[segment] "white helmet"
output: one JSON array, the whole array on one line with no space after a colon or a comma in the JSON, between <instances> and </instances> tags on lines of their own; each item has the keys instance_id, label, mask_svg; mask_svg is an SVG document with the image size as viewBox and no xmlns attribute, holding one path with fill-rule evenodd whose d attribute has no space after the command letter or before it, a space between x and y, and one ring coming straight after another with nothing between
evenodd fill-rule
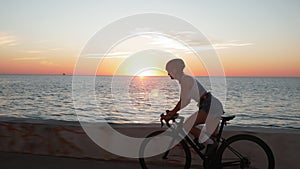
<instances>
[{"instance_id":1,"label":"white helmet","mask_svg":"<svg viewBox=\"0 0 300 169\"><path fill-rule=\"evenodd\" d=\"M178 58L179 59L173 59L167 62L166 66L166 70L168 71L172 71L176 70L176 72L182 72L185 67L185 64L183 60Z\"/></svg>"}]
</instances>

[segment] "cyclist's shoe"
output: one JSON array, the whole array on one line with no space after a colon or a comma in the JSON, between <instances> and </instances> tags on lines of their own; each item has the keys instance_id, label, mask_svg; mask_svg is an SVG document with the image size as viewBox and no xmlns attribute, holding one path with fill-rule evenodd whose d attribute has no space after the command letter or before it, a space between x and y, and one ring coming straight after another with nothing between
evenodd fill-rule
<instances>
[{"instance_id":1,"label":"cyclist's shoe","mask_svg":"<svg viewBox=\"0 0 300 169\"><path fill-rule=\"evenodd\" d=\"M198 138L196 138L195 137L194 142L197 146L199 150L203 150L205 148L204 144L200 143L199 142Z\"/></svg>"},{"instance_id":2,"label":"cyclist's shoe","mask_svg":"<svg viewBox=\"0 0 300 169\"><path fill-rule=\"evenodd\" d=\"M215 154L217 149L218 145L216 141L215 140L213 144L207 144L207 147L205 153L207 156L210 156Z\"/></svg>"}]
</instances>

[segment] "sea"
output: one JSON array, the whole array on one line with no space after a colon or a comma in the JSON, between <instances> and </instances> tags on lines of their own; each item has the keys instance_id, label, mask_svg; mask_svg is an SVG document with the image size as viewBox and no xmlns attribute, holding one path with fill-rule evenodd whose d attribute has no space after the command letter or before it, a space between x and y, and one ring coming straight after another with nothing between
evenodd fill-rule
<instances>
[{"instance_id":1,"label":"sea","mask_svg":"<svg viewBox=\"0 0 300 169\"><path fill-rule=\"evenodd\" d=\"M0 119L12 118L46 120L50 119L66 121L105 122L121 124L140 124L159 123L160 114L165 112L165 110L173 108L179 99L180 88L178 82L167 77L118 76L82 76L78 77L74 80L75 76L61 75L0 75ZM226 82L223 87L225 91L226 96L221 100L224 107L225 114L232 115L236 115L236 118L230 122L230 126L300 129L300 78L258 77L223 77ZM180 114L185 117L189 116L197 110L196 103L191 102ZM210 82L210 77L196 77L204 87L215 95ZM80 92L78 86L83 86Z\"/></svg>"}]
</instances>

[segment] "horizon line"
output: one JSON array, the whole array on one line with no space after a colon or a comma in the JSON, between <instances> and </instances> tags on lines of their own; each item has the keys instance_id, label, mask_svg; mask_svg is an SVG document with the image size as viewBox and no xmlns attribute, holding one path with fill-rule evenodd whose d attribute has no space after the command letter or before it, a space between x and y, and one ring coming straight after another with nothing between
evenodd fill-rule
<instances>
[{"instance_id":1,"label":"horizon line","mask_svg":"<svg viewBox=\"0 0 300 169\"><path fill-rule=\"evenodd\" d=\"M67 73L63 74L24 74L6 73L0 73L0 75L22 75L26 76L26 75L43 76L97 76L110 77L114 76L127 77L132 77L135 75L87 75L81 74L83 75L65 74ZM262 75L233 75L225 76L227 75L222 76L214 75L210 76L206 75L198 75L193 77L242 77L240 78L247 77L251 77L260 78L258 77L265 78L263 77L268 78L300 78L300 76L282 76L272 75L266 76ZM168 75L154 75L152 76L136 76L139 77L168 77Z\"/></svg>"}]
</instances>

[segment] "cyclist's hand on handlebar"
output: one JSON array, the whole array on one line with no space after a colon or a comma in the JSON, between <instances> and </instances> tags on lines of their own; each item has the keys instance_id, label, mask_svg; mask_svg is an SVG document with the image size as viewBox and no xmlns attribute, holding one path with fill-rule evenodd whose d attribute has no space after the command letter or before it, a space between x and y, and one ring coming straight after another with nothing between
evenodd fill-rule
<instances>
[{"instance_id":1,"label":"cyclist's hand on handlebar","mask_svg":"<svg viewBox=\"0 0 300 169\"><path fill-rule=\"evenodd\" d=\"M162 115L162 118L166 121L173 120L171 119L176 119L177 118L179 114L176 112L168 110L166 110L166 115Z\"/></svg>"},{"instance_id":2,"label":"cyclist's hand on handlebar","mask_svg":"<svg viewBox=\"0 0 300 169\"><path fill-rule=\"evenodd\" d=\"M160 118L161 124L161 128L164 124L163 120L164 121L165 121L166 124L169 128L170 126L169 122L171 119L174 123L175 121L175 120L179 115L178 113L167 110L166 109L166 114L162 113L161 116L161 120Z\"/></svg>"}]
</instances>

